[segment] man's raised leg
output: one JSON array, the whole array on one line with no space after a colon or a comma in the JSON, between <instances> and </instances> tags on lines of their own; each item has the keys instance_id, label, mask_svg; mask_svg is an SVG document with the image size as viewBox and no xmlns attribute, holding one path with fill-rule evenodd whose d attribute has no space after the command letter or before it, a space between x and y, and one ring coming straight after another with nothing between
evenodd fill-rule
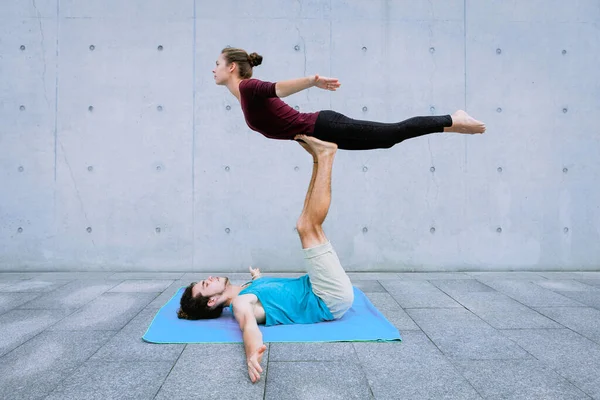
<instances>
[{"instance_id":1,"label":"man's raised leg","mask_svg":"<svg viewBox=\"0 0 600 400\"><path fill-rule=\"evenodd\" d=\"M304 142L299 143L313 156L313 171L311 180L302 212L297 223L297 227L303 248L309 248L328 242L322 228L322 225L327 215L331 201L331 175L334 158L337 150L337 145L333 143L324 142L314 138L302 135L296 137Z\"/></svg>"},{"instance_id":2,"label":"man's raised leg","mask_svg":"<svg viewBox=\"0 0 600 400\"><path fill-rule=\"evenodd\" d=\"M354 297L353 287L322 227L331 203L331 175L334 157L337 150L337 145L332 143L324 142L312 137L304 137L300 135L299 139L304 141L301 145L314 157L313 174L302 213L298 219L297 226L307 264L307 270L312 286L313 292L322 299L329 309L334 319L341 318L352 305Z\"/></svg>"}]
</instances>

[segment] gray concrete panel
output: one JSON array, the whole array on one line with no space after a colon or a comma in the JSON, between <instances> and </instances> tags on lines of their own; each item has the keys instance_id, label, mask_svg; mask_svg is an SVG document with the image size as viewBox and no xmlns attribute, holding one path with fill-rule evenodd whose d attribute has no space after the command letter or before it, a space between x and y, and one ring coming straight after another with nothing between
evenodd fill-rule
<instances>
[{"instance_id":1,"label":"gray concrete panel","mask_svg":"<svg viewBox=\"0 0 600 400\"><path fill-rule=\"evenodd\" d=\"M171 362L115 362L89 361L84 364L72 375L61 383L46 399L59 400L87 398L92 399L121 398L126 399L146 399L151 398L157 393L172 367Z\"/></svg>"},{"instance_id":2,"label":"gray concrete panel","mask_svg":"<svg viewBox=\"0 0 600 400\"><path fill-rule=\"evenodd\" d=\"M385 317L392 324L399 330L401 334L405 330L416 330L418 327L405 311L400 306L396 300L388 293L368 292L366 295L372 303Z\"/></svg>"},{"instance_id":3,"label":"gray concrete panel","mask_svg":"<svg viewBox=\"0 0 600 400\"><path fill-rule=\"evenodd\" d=\"M396 280L391 281L381 282L384 287L397 302L404 308L453 307L461 307L459 304L428 281L408 281L404 282Z\"/></svg>"},{"instance_id":4,"label":"gray concrete panel","mask_svg":"<svg viewBox=\"0 0 600 400\"><path fill-rule=\"evenodd\" d=\"M592 308L572 307L557 307L553 308L536 308L540 313L556 321L564 326L577 332L583 336L599 344L600 344L600 310Z\"/></svg>"},{"instance_id":5,"label":"gray concrete panel","mask_svg":"<svg viewBox=\"0 0 600 400\"><path fill-rule=\"evenodd\" d=\"M266 383L265 394L265 399L279 400L308 399L338 399L342 400L349 399L374 399L366 378L360 366L351 362L332 361L328 362L269 362L269 378Z\"/></svg>"},{"instance_id":6,"label":"gray concrete panel","mask_svg":"<svg viewBox=\"0 0 600 400\"><path fill-rule=\"evenodd\" d=\"M69 283L69 281L61 280L29 279L31 280L23 280L10 284L8 284L0 290L1 292L24 293L47 293L57 289L63 287Z\"/></svg>"},{"instance_id":7,"label":"gray concrete panel","mask_svg":"<svg viewBox=\"0 0 600 400\"><path fill-rule=\"evenodd\" d=\"M115 286L118 282L102 281L92 282L78 281L74 281L49 293L44 292L39 296L23 305L18 308L23 309L61 309L74 311L95 299Z\"/></svg>"},{"instance_id":8,"label":"gray concrete panel","mask_svg":"<svg viewBox=\"0 0 600 400\"><path fill-rule=\"evenodd\" d=\"M481 397L477 392L460 374L450 361L444 358L441 353L423 332L410 332L405 333L403 343L354 343L355 348L375 397L385 399L397 398L408 399L480 399ZM392 387L389 382L400 382L403 384Z\"/></svg>"},{"instance_id":9,"label":"gray concrete panel","mask_svg":"<svg viewBox=\"0 0 600 400\"><path fill-rule=\"evenodd\" d=\"M525 305L531 307L542 307L565 306L575 307L584 305L552 291L541 287L531 282L511 280L491 280L483 282L499 292L503 293Z\"/></svg>"},{"instance_id":10,"label":"gray concrete panel","mask_svg":"<svg viewBox=\"0 0 600 400\"><path fill-rule=\"evenodd\" d=\"M489 325L470 312L464 309L411 309L406 312L448 358L479 360L494 359L526 359L531 357L528 353L514 343L508 340Z\"/></svg>"},{"instance_id":11,"label":"gray concrete panel","mask_svg":"<svg viewBox=\"0 0 600 400\"><path fill-rule=\"evenodd\" d=\"M0 246L3 250L0 259L1 269L24 270L28 267L40 267L50 254L49 239L53 234L54 178L54 137L56 118L57 40L56 2L40 2L39 7L33 5L2 5L0 15L0 54L0 74L4 77L0 82L0 180L3 189L0 198Z\"/></svg>"},{"instance_id":12,"label":"gray concrete panel","mask_svg":"<svg viewBox=\"0 0 600 400\"><path fill-rule=\"evenodd\" d=\"M74 332L67 336L60 332L44 332L4 357L0 366L0 397L7 399L12 398L25 399L42 398L47 395L62 381L69 376L110 338L115 333L110 331L103 332Z\"/></svg>"},{"instance_id":13,"label":"gray concrete panel","mask_svg":"<svg viewBox=\"0 0 600 400\"><path fill-rule=\"evenodd\" d=\"M13 310L0 315L0 356L2 356L56 323L68 315L68 312L61 310Z\"/></svg>"},{"instance_id":14,"label":"gray concrete panel","mask_svg":"<svg viewBox=\"0 0 600 400\"><path fill-rule=\"evenodd\" d=\"M554 399L558 400L567 399L590 399L587 395L555 372L550 368L537 360L495 360L491 361L458 361L454 364L485 399Z\"/></svg>"},{"instance_id":15,"label":"gray concrete panel","mask_svg":"<svg viewBox=\"0 0 600 400\"><path fill-rule=\"evenodd\" d=\"M190 86L193 71L185 67L192 62L193 23L189 20L157 21L94 18L89 19L67 19L61 22L61 35L69 37L69 45L59 53L63 72L60 77L57 167L57 235L54 239L55 249L54 262L72 269L97 268L106 263L131 270L144 269L180 270L191 264L192 219L191 182L191 121L186 116L192 112L193 91ZM143 74L129 65L137 65L144 70ZM122 29L132 33L123 36ZM113 146L103 146L109 140Z\"/></svg>"},{"instance_id":16,"label":"gray concrete panel","mask_svg":"<svg viewBox=\"0 0 600 400\"><path fill-rule=\"evenodd\" d=\"M539 360L550 366L553 370L593 398L600 397L600 345L568 329L562 330L525 330L503 331L504 334Z\"/></svg>"},{"instance_id":17,"label":"gray concrete panel","mask_svg":"<svg viewBox=\"0 0 600 400\"><path fill-rule=\"evenodd\" d=\"M90 359L93 361L108 361L112 362L125 361L169 361L174 363L181 354L185 347L185 344L162 344L158 345L145 342L142 338L156 315L156 310L152 309L145 309L137 315L115 335L100 348Z\"/></svg>"},{"instance_id":18,"label":"gray concrete panel","mask_svg":"<svg viewBox=\"0 0 600 400\"><path fill-rule=\"evenodd\" d=\"M139 313L145 306L158 295L155 293L105 293L66 318L51 327L50 330L119 330L133 317Z\"/></svg>"},{"instance_id":19,"label":"gray concrete panel","mask_svg":"<svg viewBox=\"0 0 600 400\"><path fill-rule=\"evenodd\" d=\"M187 345L181 356L173 367L167 378L157 394L156 399L188 399L192 393L194 398L201 399L230 398L245 399L255 399L264 398L265 380L264 376L255 385L249 380L243 345L239 344L210 344L208 345ZM265 371L269 351L268 348L263 357L262 367Z\"/></svg>"},{"instance_id":20,"label":"gray concrete panel","mask_svg":"<svg viewBox=\"0 0 600 400\"><path fill-rule=\"evenodd\" d=\"M269 349L269 362L285 362L289 361L304 362L345 361L345 362L356 363L358 360L352 343L338 343L271 343Z\"/></svg>"},{"instance_id":21,"label":"gray concrete panel","mask_svg":"<svg viewBox=\"0 0 600 400\"><path fill-rule=\"evenodd\" d=\"M0 293L0 315L15 308L22 304L29 302L36 298L40 296L40 294L24 293ZM2 287L0 284L0 290Z\"/></svg>"},{"instance_id":22,"label":"gray concrete panel","mask_svg":"<svg viewBox=\"0 0 600 400\"><path fill-rule=\"evenodd\" d=\"M573 291L564 292L558 291L558 293L564 296L572 299L582 304L584 304L597 309L600 309L600 291L585 291L581 292Z\"/></svg>"},{"instance_id":23,"label":"gray concrete panel","mask_svg":"<svg viewBox=\"0 0 600 400\"><path fill-rule=\"evenodd\" d=\"M451 296L467 309L492 326L497 329L558 328L564 327L550 319L503 294L495 292L480 292L478 293L456 293Z\"/></svg>"}]
</instances>

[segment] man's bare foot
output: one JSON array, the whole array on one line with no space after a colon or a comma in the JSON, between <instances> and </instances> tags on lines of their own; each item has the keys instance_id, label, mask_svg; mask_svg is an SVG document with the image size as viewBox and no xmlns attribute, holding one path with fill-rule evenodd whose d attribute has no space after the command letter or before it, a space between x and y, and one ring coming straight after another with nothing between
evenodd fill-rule
<instances>
[{"instance_id":1,"label":"man's bare foot","mask_svg":"<svg viewBox=\"0 0 600 400\"><path fill-rule=\"evenodd\" d=\"M444 132L451 132L471 134L484 133L486 128L484 123L473 118L464 111L462 109L457 111L451 115L452 121L452 126L444 128Z\"/></svg>"},{"instance_id":2,"label":"man's bare foot","mask_svg":"<svg viewBox=\"0 0 600 400\"><path fill-rule=\"evenodd\" d=\"M304 147L303 143L307 145L311 151L307 150L316 157L327 155L335 154L337 150L337 144L329 142L322 141L314 137L305 135L296 135L294 139L298 141Z\"/></svg>"}]
</instances>

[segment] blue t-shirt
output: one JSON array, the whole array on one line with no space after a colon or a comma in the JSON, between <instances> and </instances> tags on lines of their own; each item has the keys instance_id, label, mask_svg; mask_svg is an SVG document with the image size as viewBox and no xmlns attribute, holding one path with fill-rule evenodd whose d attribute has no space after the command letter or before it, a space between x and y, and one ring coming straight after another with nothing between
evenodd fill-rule
<instances>
[{"instance_id":1,"label":"blue t-shirt","mask_svg":"<svg viewBox=\"0 0 600 400\"><path fill-rule=\"evenodd\" d=\"M298 278L287 278L261 277L251 282L249 286L242 290L238 295L249 294L255 294L264 308L266 317L265 326L284 324L306 324L334 320L333 316L321 298L313 293L312 285L307 274ZM229 306L233 311L233 305Z\"/></svg>"}]
</instances>

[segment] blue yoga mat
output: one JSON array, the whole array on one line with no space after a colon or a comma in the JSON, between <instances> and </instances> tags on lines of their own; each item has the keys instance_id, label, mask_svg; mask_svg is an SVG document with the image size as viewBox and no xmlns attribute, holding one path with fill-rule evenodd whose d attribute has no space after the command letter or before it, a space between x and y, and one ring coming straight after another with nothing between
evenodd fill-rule
<instances>
[{"instance_id":1,"label":"blue yoga mat","mask_svg":"<svg viewBox=\"0 0 600 400\"><path fill-rule=\"evenodd\" d=\"M400 333L373 305L361 290L354 287L355 298L352 308L339 320L310 324L277 325L268 327L262 325L258 326L263 335L263 342L326 342L349 341L401 341ZM176 312L185 287L182 287L158 312L143 337L146 342L155 343L243 343L242 334L238 324L228 306L223 311L222 316L216 319L191 321L177 318Z\"/></svg>"}]
</instances>

